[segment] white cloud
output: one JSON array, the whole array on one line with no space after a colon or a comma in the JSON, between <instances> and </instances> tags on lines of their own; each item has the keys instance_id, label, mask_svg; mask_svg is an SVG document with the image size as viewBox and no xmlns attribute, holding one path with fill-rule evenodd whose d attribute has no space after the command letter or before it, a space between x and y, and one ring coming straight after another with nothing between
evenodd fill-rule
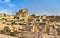
<instances>
[{"instance_id":1,"label":"white cloud","mask_svg":"<svg viewBox=\"0 0 60 38\"><path fill-rule=\"evenodd\" d=\"M12 14L12 11L11 10L3 9L4 10L0 10L0 13Z\"/></svg>"},{"instance_id":2,"label":"white cloud","mask_svg":"<svg viewBox=\"0 0 60 38\"><path fill-rule=\"evenodd\" d=\"M3 0L6 2L10 2L10 0Z\"/></svg>"},{"instance_id":3,"label":"white cloud","mask_svg":"<svg viewBox=\"0 0 60 38\"><path fill-rule=\"evenodd\" d=\"M1 3L8 3L12 0L0 0Z\"/></svg>"},{"instance_id":4,"label":"white cloud","mask_svg":"<svg viewBox=\"0 0 60 38\"><path fill-rule=\"evenodd\" d=\"M10 1L12 0L0 0L0 3L4 4L10 7L15 7L15 4L12 4Z\"/></svg>"},{"instance_id":5,"label":"white cloud","mask_svg":"<svg viewBox=\"0 0 60 38\"><path fill-rule=\"evenodd\" d=\"M11 7L15 7L15 5L10 3L6 4Z\"/></svg>"}]
</instances>

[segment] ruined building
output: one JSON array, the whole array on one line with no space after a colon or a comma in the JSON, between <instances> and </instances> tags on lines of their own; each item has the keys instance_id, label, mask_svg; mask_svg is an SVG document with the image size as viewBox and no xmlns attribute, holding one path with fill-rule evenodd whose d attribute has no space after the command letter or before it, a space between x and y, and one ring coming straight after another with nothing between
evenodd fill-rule
<instances>
[{"instance_id":1,"label":"ruined building","mask_svg":"<svg viewBox=\"0 0 60 38\"><path fill-rule=\"evenodd\" d=\"M49 15L36 16L35 14L29 15L28 13L28 9L22 9L18 11L18 13L17 11L15 15L8 15L4 13L2 14L0 14L0 34L10 35L11 36L19 37L20 38L20 37L23 38L60 38L59 35L60 37L60 16L47 16Z\"/></svg>"}]
</instances>

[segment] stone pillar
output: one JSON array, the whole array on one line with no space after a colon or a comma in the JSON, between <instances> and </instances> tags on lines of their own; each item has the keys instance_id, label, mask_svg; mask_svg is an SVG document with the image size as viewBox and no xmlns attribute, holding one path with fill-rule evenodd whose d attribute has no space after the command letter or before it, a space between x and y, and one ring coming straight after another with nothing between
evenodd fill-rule
<instances>
[{"instance_id":1,"label":"stone pillar","mask_svg":"<svg viewBox=\"0 0 60 38\"><path fill-rule=\"evenodd\" d=\"M59 38L57 36L57 30L55 29L54 28L55 32L55 38Z\"/></svg>"},{"instance_id":2,"label":"stone pillar","mask_svg":"<svg viewBox=\"0 0 60 38\"><path fill-rule=\"evenodd\" d=\"M43 32L41 28L38 33L38 38L43 38Z\"/></svg>"}]
</instances>

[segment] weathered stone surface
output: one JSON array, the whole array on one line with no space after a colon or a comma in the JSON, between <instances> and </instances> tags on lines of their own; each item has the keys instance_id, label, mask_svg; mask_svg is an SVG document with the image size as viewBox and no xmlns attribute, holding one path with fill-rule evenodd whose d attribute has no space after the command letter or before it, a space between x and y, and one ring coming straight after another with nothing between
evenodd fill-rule
<instances>
[{"instance_id":1,"label":"weathered stone surface","mask_svg":"<svg viewBox=\"0 0 60 38\"><path fill-rule=\"evenodd\" d=\"M0 34L0 38L19 38L17 37L16 37L5 35Z\"/></svg>"},{"instance_id":2,"label":"weathered stone surface","mask_svg":"<svg viewBox=\"0 0 60 38\"><path fill-rule=\"evenodd\" d=\"M20 33L22 38L38 38L38 33L30 32L22 32Z\"/></svg>"}]
</instances>

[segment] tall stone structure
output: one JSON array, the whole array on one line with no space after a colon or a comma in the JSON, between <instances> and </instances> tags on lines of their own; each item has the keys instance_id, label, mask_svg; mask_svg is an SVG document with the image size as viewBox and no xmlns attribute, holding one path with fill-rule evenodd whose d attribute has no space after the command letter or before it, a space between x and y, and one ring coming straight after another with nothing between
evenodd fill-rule
<instances>
[{"instance_id":1,"label":"tall stone structure","mask_svg":"<svg viewBox=\"0 0 60 38\"><path fill-rule=\"evenodd\" d=\"M23 19L23 20L27 21L28 14L28 10L26 8L24 9L19 10L16 14L17 17L19 17L19 19Z\"/></svg>"},{"instance_id":2,"label":"tall stone structure","mask_svg":"<svg viewBox=\"0 0 60 38\"><path fill-rule=\"evenodd\" d=\"M16 16L21 17L27 17L28 15L28 10L26 9L23 9L19 10L16 14Z\"/></svg>"}]
</instances>

